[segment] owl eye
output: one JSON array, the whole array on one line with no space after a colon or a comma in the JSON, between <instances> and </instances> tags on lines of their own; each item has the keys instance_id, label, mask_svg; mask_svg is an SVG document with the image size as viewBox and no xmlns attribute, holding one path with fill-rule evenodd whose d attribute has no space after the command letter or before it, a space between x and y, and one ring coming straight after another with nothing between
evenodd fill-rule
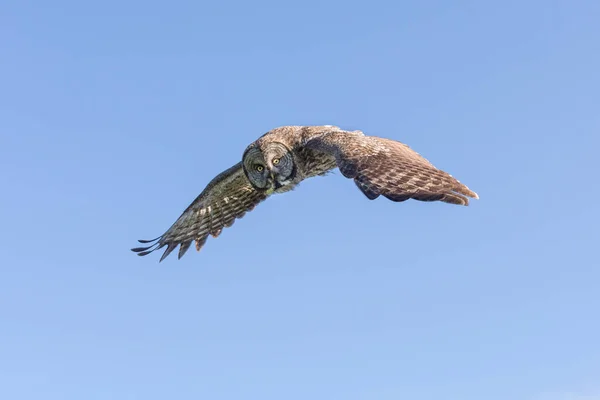
<instances>
[{"instance_id":1,"label":"owl eye","mask_svg":"<svg viewBox=\"0 0 600 400\"><path fill-rule=\"evenodd\" d=\"M279 164L280 160L279 158L276 158L272 160L272 164L275 165Z\"/></svg>"},{"instance_id":2,"label":"owl eye","mask_svg":"<svg viewBox=\"0 0 600 400\"><path fill-rule=\"evenodd\" d=\"M255 168L256 171L261 172L264 170L264 166L260 165L256 165Z\"/></svg>"}]
</instances>

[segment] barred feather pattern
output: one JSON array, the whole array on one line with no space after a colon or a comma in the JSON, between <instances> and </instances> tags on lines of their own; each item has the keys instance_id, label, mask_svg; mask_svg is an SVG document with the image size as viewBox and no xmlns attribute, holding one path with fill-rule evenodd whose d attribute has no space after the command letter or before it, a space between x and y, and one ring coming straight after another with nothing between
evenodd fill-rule
<instances>
[{"instance_id":1,"label":"barred feather pattern","mask_svg":"<svg viewBox=\"0 0 600 400\"><path fill-rule=\"evenodd\" d=\"M373 200L381 195L393 201L400 202L410 199L425 201L437 201L466 206L469 202L468 198L478 198L477 194L449 174L435 167L426 159L406 145L397 141L371 136L366 136L360 131L349 132L343 131L336 131L310 138L304 146L334 155L338 166L343 176L354 180L355 184L369 199Z\"/></svg>"},{"instance_id":2,"label":"barred feather pattern","mask_svg":"<svg viewBox=\"0 0 600 400\"><path fill-rule=\"evenodd\" d=\"M254 189L245 176L240 163L222 173L212 180L206 188L188 207L171 227L161 236L152 240L140 240L140 243L151 244L148 246L131 249L142 257L166 246L167 247L159 261L163 260L179 245L178 259L182 257L194 241L197 252L203 247L209 236L218 237L224 228L232 226L237 218L241 218L267 197L265 192Z\"/></svg>"}]
</instances>

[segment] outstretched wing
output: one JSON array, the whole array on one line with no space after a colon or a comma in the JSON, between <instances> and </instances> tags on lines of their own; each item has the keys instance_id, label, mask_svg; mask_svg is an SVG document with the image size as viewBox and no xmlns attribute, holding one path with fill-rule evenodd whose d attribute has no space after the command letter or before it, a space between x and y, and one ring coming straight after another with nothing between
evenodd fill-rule
<instances>
[{"instance_id":1,"label":"outstretched wing","mask_svg":"<svg viewBox=\"0 0 600 400\"><path fill-rule=\"evenodd\" d=\"M142 256L146 255L167 245L167 247L160 260L161 261L165 258L180 244L178 258L182 257L195 240L198 252L206 241L209 235L216 237L220 234L223 228L233 225L236 218L241 218L247 211L251 210L268 196L265 192L256 190L249 182L243 171L242 164L239 163L220 174L211 181L204 190L188 207L171 227L161 236L152 240L139 240L140 243L151 244L146 247L139 247L131 250Z\"/></svg>"},{"instance_id":2,"label":"outstretched wing","mask_svg":"<svg viewBox=\"0 0 600 400\"><path fill-rule=\"evenodd\" d=\"M326 133L320 128L315 135L306 137L305 147L331 154L335 157L337 165L344 176L353 179L360 190L370 199L375 199L382 195L393 201L401 202L411 198L422 201L440 201L461 205L468 205L468 198L478 198L477 194L449 174L436 168L427 160L404 144L393 140L364 135L361 131L348 132L332 126Z\"/></svg>"}]
</instances>

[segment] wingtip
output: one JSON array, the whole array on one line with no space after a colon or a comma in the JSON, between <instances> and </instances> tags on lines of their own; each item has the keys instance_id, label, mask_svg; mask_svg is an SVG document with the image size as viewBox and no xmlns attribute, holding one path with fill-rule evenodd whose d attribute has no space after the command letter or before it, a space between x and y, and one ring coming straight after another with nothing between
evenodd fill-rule
<instances>
[{"instance_id":1,"label":"wingtip","mask_svg":"<svg viewBox=\"0 0 600 400\"><path fill-rule=\"evenodd\" d=\"M177 242L172 242L167 244L167 248L164 252L159 261L160 262L161 262L177 247L179 243Z\"/></svg>"},{"instance_id":2,"label":"wingtip","mask_svg":"<svg viewBox=\"0 0 600 400\"><path fill-rule=\"evenodd\" d=\"M154 242L160 239L161 238L160 236L158 237L153 239L145 240L138 240L138 242L143 244L150 243Z\"/></svg>"},{"instance_id":3,"label":"wingtip","mask_svg":"<svg viewBox=\"0 0 600 400\"><path fill-rule=\"evenodd\" d=\"M464 198L464 202L465 201L463 205L465 206L469 206L470 202L469 196L471 199L479 200L479 196L476 192L470 191L469 195L468 196Z\"/></svg>"},{"instance_id":4,"label":"wingtip","mask_svg":"<svg viewBox=\"0 0 600 400\"><path fill-rule=\"evenodd\" d=\"M163 246L159 246L160 242L157 241L161 238L159 237L151 240L138 240L138 242L147 244L151 243L149 246L132 248L131 251L137 253L138 256L145 256L162 247Z\"/></svg>"},{"instance_id":5,"label":"wingtip","mask_svg":"<svg viewBox=\"0 0 600 400\"><path fill-rule=\"evenodd\" d=\"M151 246L143 247L139 247L133 248L130 250L136 253L141 253L145 252L150 249L153 245Z\"/></svg>"}]
</instances>

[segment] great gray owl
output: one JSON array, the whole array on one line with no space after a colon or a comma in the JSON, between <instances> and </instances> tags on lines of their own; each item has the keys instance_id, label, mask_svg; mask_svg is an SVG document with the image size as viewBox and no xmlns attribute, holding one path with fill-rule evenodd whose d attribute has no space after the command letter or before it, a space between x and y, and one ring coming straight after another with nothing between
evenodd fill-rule
<instances>
[{"instance_id":1,"label":"great gray owl","mask_svg":"<svg viewBox=\"0 0 600 400\"><path fill-rule=\"evenodd\" d=\"M139 241L150 246L131 249L142 257L167 245L160 262L180 244L178 258L182 257L194 241L198 252L205 243L209 235L217 237L224 227L230 227L236 218L240 218L272 194L289 191L306 178L324 174L337 167L344 176L353 180L367 198L373 200L381 195L395 202L401 202L411 198L422 201L437 201L468 206L468 197L478 199L478 195L447 173L436 168L431 163L404 144L393 140L364 135L361 131L346 131L334 126L284 126L269 131L247 147L242 157L242 161L215 177L166 232L156 239Z\"/></svg>"}]
</instances>

